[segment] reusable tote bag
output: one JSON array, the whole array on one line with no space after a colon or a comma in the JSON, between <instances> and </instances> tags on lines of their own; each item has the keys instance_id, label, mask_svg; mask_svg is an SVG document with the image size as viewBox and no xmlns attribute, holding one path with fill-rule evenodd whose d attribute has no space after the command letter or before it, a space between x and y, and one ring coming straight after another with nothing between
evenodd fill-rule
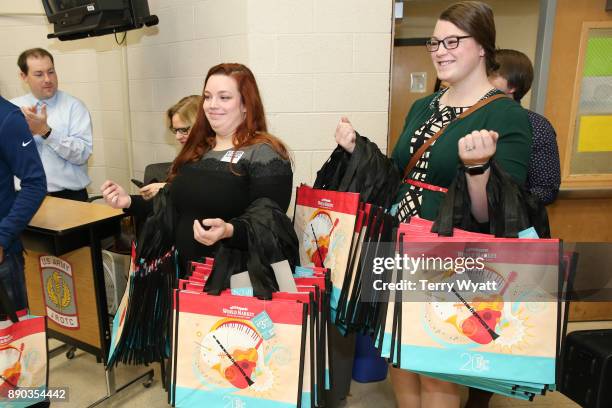
<instances>
[{"instance_id":1,"label":"reusable tote bag","mask_svg":"<svg viewBox=\"0 0 612 408\"><path fill-rule=\"evenodd\" d=\"M318 190L303 185L297 188L296 206L294 216L294 226L299 242L300 261L302 266L308 266L325 267L331 269L332 294L331 299L332 319L334 319L349 260L351 246L354 236L359 204L359 193L352 193Z\"/></svg>"},{"instance_id":2,"label":"reusable tote bag","mask_svg":"<svg viewBox=\"0 0 612 408\"><path fill-rule=\"evenodd\" d=\"M0 407L7 408L18 408L27 407L45 399L44 394L47 388L48 370L46 331L45 317L27 315L25 311L17 313L0 281L0 301L1 309L9 316L9 320L0 321Z\"/></svg>"},{"instance_id":3,"label":"reusable tote bag","mask_svg":"<svg viewBox=\"0 0 612 408\"><path fill-rule=\"evenodd\" d=\"M301 407L304 375L307 305L296 301L278 300L265 301L252 297L227 295L214 296L199 292L177 291L175 306L178 311L175 315L175 332L173 348L173 365L172 398L173 406L180 407L205 406L209 408L233 406L260 407Z\"/></svg>"},{"instance_id":4,"label":"reusable tote bag","mask_svg":"<svg viewBox=\"0 0 612 408\"><path fill-rule=\"evenodd\" d=\"M455 283L453 291L447 290L444 296L455 295L454 301L436 301L436 296L432 296L431 301L403 302L402 307L400 364L401 368L419 371L435 371L441 374L453 374L511 381L551 384L555 383L555 364L558 330L558 299L546 293L536 294L538 278L559 275L559 242L555 240L543 240L484 238L471 240L464 237L433 238L411 237L405 235L403 242L404 252L413 257L426 256L445 258L452 252L457 253L456 246L466 242L464 253L486 253L485 267L480 274L470 273L471 282L497 282L497 292L493 294L480 294L460 289L455 280L457 274L444 270L438 283ZM438 245L435 253L427 252L427 248L435 248L431 244ZM529 285L529 279L533 279L533 284Z\"/></svg>"}]
</instances>

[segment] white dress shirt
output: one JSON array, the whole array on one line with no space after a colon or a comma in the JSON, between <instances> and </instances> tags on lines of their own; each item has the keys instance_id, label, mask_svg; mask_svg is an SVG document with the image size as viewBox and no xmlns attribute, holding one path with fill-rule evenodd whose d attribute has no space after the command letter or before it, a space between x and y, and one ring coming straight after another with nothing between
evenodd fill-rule
<instances>
[{"instance_id":1,"label":"white dress shirt","mask_svg":"<svg viewBox=\"0 0 612 408\"><path fill-rule=\"evenodd\" d=\"M52 130L46 140L40 135L34 135L34 139L43 164L47 180L47 192L54 192L64 190L80 190L89 185L91 181L87 173L87 161L92 151L92 128L90 115L85 105L78 99L58 90L53 97L43 100L39 100L35 97L31 93L11 100L13 104L22 107L37 105L39 111L43 104L46 104L47 116L47 124Z\"/></svg>"}]
</instances>

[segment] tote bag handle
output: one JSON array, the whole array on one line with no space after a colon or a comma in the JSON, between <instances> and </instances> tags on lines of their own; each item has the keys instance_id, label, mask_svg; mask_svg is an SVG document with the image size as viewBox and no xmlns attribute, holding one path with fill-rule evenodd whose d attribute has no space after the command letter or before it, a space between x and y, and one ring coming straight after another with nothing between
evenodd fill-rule
<instances>
[{"instance_id":1,"label":"tote bag handle","mask_svg":"<svg viewBox=\"0 0 612 408\"><path fill-rule=\"evenodd\" d=\"M0 279L0 316L4 315L8 315L8 316L13 323L17 323L19 321L17 315L14 304L10 299L2 281Z\"/></svg>"},{"instance_id":2,"label":"tote bag handle","mask_svg":"<svg viewBox=\"0 0 612 408\"><path fill-rule=\"evenodd\" d=\"M439 138L450 124L450 123L441 129L424 143L414 154L405 168L402 179L406 178L414 168L427 149L433 144L433 142ZM462 119L468 116L482 107L498 99L508 97L504 94L497 94L480 101L459 115L456 120Z\"/></svg>"}]
</instances>

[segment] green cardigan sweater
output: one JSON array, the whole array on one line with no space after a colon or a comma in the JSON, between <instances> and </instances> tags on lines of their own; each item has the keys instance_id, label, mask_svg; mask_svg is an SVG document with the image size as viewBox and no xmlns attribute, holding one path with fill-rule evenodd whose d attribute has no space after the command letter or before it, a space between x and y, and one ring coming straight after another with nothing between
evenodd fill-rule
<instances>
[{"instance_id":1,"label":"green cardigan sweater","mask_svg":"<svg viewBox=\"0 0 612 408\"><path fill-rule=\"evenodd\" d=\"M495 130L500 134L494 158L497 163L518 182L522 184L525 182L532 141L532 132L526 110L510 98L501 98L482 107L467 117L451 122L443 133L430 149L429 162L425 183L448 188L454 179L461 163L458 154L458 140L474 130ZM434 110L429 107L435 93L415 102L407 115L402 133L395 147L391 157L402 173L410 159L409 149L411 138L417 129L433 115ZM434 221L445 194L424 189L420 217ZM400 189L396 201L399 202L408 188L408 184L403 184Z\"/></svg>"}]
</instances>

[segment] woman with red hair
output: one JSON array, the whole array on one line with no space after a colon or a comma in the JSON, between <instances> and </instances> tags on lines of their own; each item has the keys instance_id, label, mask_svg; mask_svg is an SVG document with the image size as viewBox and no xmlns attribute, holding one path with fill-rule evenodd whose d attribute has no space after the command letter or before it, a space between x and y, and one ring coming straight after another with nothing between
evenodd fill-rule
<instances>
[{"instance_id":1,"label":"woman with red hair","mask_svg":"<svg viewBox=\"0 0 612 408\"><path fill-rule=\"evenodd\" d=\"M246 227L237 219L255 199L265 197L274 200L283 211L287 210L292 192L292 168L287 148L279 139L268 133L263 105L253 73L243 64L227 63L212 67L206 76L203 92L203 102L198 110L197 117L188 138L181 151L174 161L170 170L168 192L176 212L175 242L183 275L187 271L190 262L214 255L218 243L223 240L226 246L244 250L248 248ZM106 181L101 188L105 201L113 207L125 209L129 212L139 214L150 212L152 204L135 195L129 196L124 188L111 181Z\"/></svg>"}]
</instances>

